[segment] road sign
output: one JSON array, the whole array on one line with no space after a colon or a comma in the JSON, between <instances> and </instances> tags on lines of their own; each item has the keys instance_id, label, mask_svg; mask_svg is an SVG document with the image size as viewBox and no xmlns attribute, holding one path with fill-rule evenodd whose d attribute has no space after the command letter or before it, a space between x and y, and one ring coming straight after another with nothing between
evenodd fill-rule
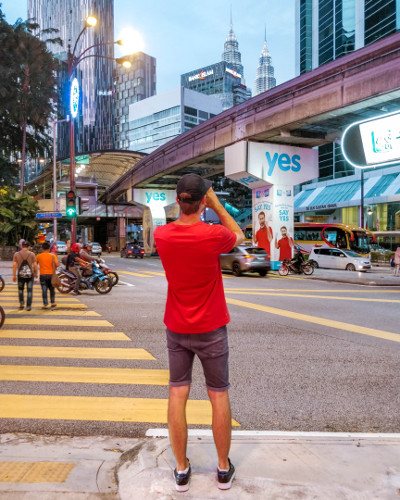
<instances>
[{"instance_id":1,"label":"road sign","mask_svg":"<svg viewBox=\"0 0 400 500\"><path fill-rule=\"evenodd\" d=\"M36 218L58 218L63 216L64 215L60 212L45 212L41 213L37 213L36 215Z\"/></svg>"}]
</instances>

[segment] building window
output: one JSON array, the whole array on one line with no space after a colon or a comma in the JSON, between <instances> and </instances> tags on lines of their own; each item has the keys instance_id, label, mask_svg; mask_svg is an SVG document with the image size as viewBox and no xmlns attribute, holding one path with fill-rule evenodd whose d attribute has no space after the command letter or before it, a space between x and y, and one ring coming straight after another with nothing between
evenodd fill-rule
<instances>
[{"instance_id":1,"label":"building window","mask_svg":"<svg viewBox=\"0 0 400 500\"><path fill-rule=\"evenodd\" d=\"M184 110L185 114L186 114L198 117L197 116L197 109L191 107L185 106L184 105Z\"/></svg>"}]
</instances>

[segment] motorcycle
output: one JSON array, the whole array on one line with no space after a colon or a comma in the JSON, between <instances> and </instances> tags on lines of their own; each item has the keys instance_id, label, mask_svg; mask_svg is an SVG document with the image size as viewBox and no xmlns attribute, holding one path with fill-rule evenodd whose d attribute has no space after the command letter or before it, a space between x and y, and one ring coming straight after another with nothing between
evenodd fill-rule
<instances>
[{"instance_id":1,"label":"motorcycle","mask_svg":"<svg viewBox=\"0 0 400 500\"><path fill-rule=\"evenodd\" d=\"M112 249L111 245L109 244L107 244L106 247L108 253L111 253Z\"/></svg>"},{"instance_id":2,"label":"motorcycle","mask_svg":"<svg viewBox=\"0 0 400 500\"><path fill-rule=\"evenodd\" d=\"M3 325L5 320L5 314L4 310L0 305L0 329Z\"/></svg>"},{"instance_id":3,"label":"motorcycle","mask_svg":"<svg viewBox=\"0 0 400 500\"><path fill-rule=\"evenodd\" d=\"M110 278L112 282L112 286L114 286L118 283L119 279L118 275L115 271L111 271L109 267L108 268L103 258L98 258L97 261L101 270L102 270L104 274Z\"/></svg>"},{"instance_id":4,"label":"motorcycle","mask_svg":"<svg viewBox=\"0 0 400 500\"><path fill-rule=\"evenodd\" d=\"M1 275L0 276L0 292L4 289L5 283L5 282Z\"/></svg>"},{"instance_id":5,"label":"motorcycle","mask_svg":"<svg viewBox=\"0 0 400 500\"><path fill-rule=\"evenodd\" d=\"M110 278L104 274L96 262L91 262L93 273L91 276L83 277L80 284L80 290L84 290L88 289L91 290L95 289L98 293L103 294L109 293L112 288L112 282ZM74 288L76 277L74 274L60 267L59 266L57 273L61 281L61 285L57 286L58 291L63 294L71 292Z\"/></svg>"},{"instance_id":6,"label":"motorcycle","mask_svg":"<svg viewBox=\"0 0 400 500\"><path fill-rule=\"evenodd\" d=\"M278 271L281 276L285 276L289 274L289 272L293 273L294 274L302 274L309 275L313 274L314 270L314 266L309 264L309 262L308 261L300 263L300 269L296 268L290 260L284 259Z\"/></svg>"}]
</instances>

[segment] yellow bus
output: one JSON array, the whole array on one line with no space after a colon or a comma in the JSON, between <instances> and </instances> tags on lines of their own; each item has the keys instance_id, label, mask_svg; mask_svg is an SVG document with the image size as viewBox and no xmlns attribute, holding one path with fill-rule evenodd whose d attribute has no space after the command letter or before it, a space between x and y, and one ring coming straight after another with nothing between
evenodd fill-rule
<instances>
[{"instance_id":1,"label":"yellow bus","mask_svg":"<svg viewBox=\"0 0 400 500\"><path fill-rule=\"evenodd\" d=\"M352 250L361 256L368 256L370 253L370 241L376 241L373 233L360 227L341 223L312 223L304 222L304 223L294 223L294 244L299 246L303 254L309 255L313 247L323 246L327 246ZM252 240L252 225L247 225L243 231L245 236L245 243L251 244Z\"/></svg>"}]
</instances>

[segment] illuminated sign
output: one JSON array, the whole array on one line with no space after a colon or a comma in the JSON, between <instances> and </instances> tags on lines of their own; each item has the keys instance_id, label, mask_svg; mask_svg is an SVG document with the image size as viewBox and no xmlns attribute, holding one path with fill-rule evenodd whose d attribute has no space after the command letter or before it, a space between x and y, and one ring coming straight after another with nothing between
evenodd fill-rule
<instances>
[{"instance_id":1,"label":"illuminated sign","mask_svg":"<svg viewBox=\"0 0 400 500\"><path fill-rule=\"evenodd\" d=\"M240 78L241 80L242 76L242 75L238 73L235 69L231 69L227 67L226 68L226 72L227 72L231 74L236 78Z\"/></svg>"},{"instance_id":2,"label":"illuminated sign","mask_svg":"<svg viewBox=\"0 0 400 500\"><path fill-rule=\"evenodd\" d=\"M211 69L206 71L204 70L200 71L198 74L191 76L188 77L189 82L200 79L203 80L208 76L209 76L215 73L214 72L213 69Z\"/></svg>"},{"instance_id":3,"label":"illuminated sign","mask_svg":"<svg viewBox=\"0 0 400 500\"><path fill-rule=\"evenodd\" d=\"M394 164L400 162L400 113L396 112L383 115L351 124L343 133L341 144L343 153L347 161L356 168L366 168L377 165L381 166Z\"/></svg>"},{"instance_id":4,"label":"illuminated sign","mask_svg":"<svg viewBox=\"0 0 400 500\"><path fill-rule=\"evenodd\" d=\"M103 91L99 90L98 93L99 96L109 96L113 95L113 91L111 89L109 90L105 90Z\"/></svg>"},{"instance_id":5,"label":"illuminated sign","mask_svg":"<svg viewBox=\"0 0 400 500\"><path fill-rule=\"evenodd\" d=\"M71 83L70 104L70 109L72 117L74 118L76 117L78 113L79 103L79 85L78 81L75 77Z\"/></svg>"}]
</instances>

